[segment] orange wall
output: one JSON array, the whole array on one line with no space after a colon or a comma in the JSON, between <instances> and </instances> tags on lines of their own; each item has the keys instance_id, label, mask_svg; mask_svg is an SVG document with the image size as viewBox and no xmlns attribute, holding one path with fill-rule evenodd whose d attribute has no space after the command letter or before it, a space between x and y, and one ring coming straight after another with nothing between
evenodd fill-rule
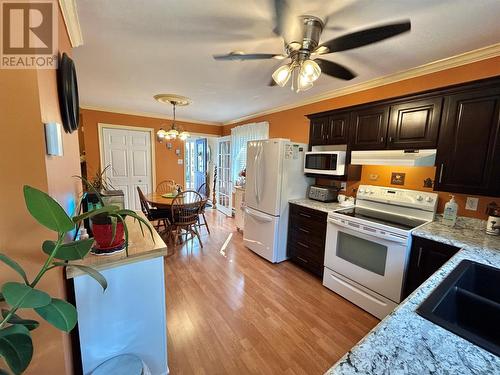
<instances>
[{"instance_id":1,"label":"orange wall","mask_svg":"<svg viewBox=\"0 0 500 375\"><path fill-rule=\"evenodd\" d=\"M54 233L42 227L30 216L25 207L22 186L28 184L48 192L57 199L68 211L72 208L76 195L81 189L78 183L70 178L71 174L78 173L78 134L65 135L63 140L64 156L56 158L46 157L43 121L61 121L59 113L57 94L56 75L55 70L0 70L0 127L1 131L0 144L2 155L0 159L0 236L0 250L21 263L27 272L29 278L33 279L47 257L40 250L43 240L54 239ZM41 321L40 327L33 332L34 356L26 374L72 374L69 336L56 329L28 310L23 310L20 315ZM63 274L60 269L55 269L46 274L39 287L56 297L65 298ZM71 49L62 16L59 14L59 43L61 51L70 52ZM19 279L19 276L0 264L0 285L7 281ZM0 359L0 368L6 367Z\"/></svg>"},{"instance_id":2,"label":"orange wall","mask_svg":"<svg viewBox=\"0 0 500 375\"><path fill-rule=\"evenodd\" d=\"M165 119L101 111L82 109L82 122L87 165L87 172L89 176L93 175L96 171L100 169L100 162L98 132L98 123L142 127L154 129L155 133L162 127L167 130L172 121ZM156 168L156 179L157 183L166 179L172 179L183 185L184 183L184 166L177 163L177 158L184 159L184 142L178 140L173 142L173 148L169 151L164 143L155 142ZM212 134L217 136L221 135L222 127L218 126L181 122L179 120L178 124L191 133ZM175 155L175 149L181 149L181 154L179 157Z\"/></svg>"},{"instance_id":3,"label":"orange wall","mask_svg":"<svg viewBox=\"0 0 500 375\"><path fill-rule=\"evenodd\" d=\"M374 88L278 112L253 118L223 127L223 135L228 135L232 127L245 123L265 121L269 122L269 132L271 138L289 138L294 141L308 143L309 135L309 121L305 116L309 114L392 98L452 85L500 75L500 57L496 57L466 65L397 82ZM407 184L403 187L413 189L421 189L424 174L434 180L433 168L425 170L414 168L407 171ZM465 216L485 218L485 205L492 201L500 203L498 199L481 197L478 212L464 210L466 195L455 194L460 207L459 214ZM389 186L390 175L386 167L378 167L374 170L380 171L381 178L378 182L379 185ZM449 199L449 193L440 193L438 212L442 212L445 201ZM361 183L372 183L366 179L368 171L373 171L373 167L363 167ZM405 168L398 168L399 173Z\"/></svg>"}]
</instances>

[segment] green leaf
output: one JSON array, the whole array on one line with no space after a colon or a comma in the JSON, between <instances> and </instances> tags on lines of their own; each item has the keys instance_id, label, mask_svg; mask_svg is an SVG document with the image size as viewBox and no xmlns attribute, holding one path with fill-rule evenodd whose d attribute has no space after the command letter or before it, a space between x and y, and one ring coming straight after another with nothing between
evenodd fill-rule
<instances>
[{"instance_id":1,"label":"green leaf","mask_svg":"<svg viewBox=\"0 0 500 375\"><path fill-rule=\"evenodd\" d=\"M69 242L60 246L56 252L54 257L58 259L67 260L74 260L83 259L89 252L94 242L93 237L88 239L82 240ZM56 245L55 241L47 240L42 244L42 251L48 255L52 254Z\"/></svg>"},{"instance_id":2,"label":"green leaf","mask_svg":"<svg viewBox=\"0 0 500 375\"><path fill-rule=\"evenodd\" d=\"M113 243L115 239L116 235L117 219L116 217L110 217L111 222L112 226L112 236L111 243Z\"/></svg>"},{"instance_id":3,"label":"green leaf","mask_svg":"<svg viewBox=\"0 0 500 375\"><path fill-rule=\"evenodd\" d=\"M117 212L117 214L122 215L130 216L142 223L147 227L154 242L154 237L152 228L150 223L143 218L134 211L130 210L122 209ZM141 229L142 231L142 226Z\"/></svg>"},{"instance_id":4,"label":"green leaf","mask_svg":"<svg viewBox=\"0 0 500 375\"><path fill-rule=\"evenodd\" d=\"M93 268L86 266L74 264L70 264L69 267L74 267L80 270L96 280L101 286L103 288L103 292L107 289L108 283L107 285L107 281L103 275ZM59 265L66 265L64 264L58 263L54 263L54 264Z\"/></svg>"},{"instance_id":5,"label":"green leaf","mask_svg":"<svg viewBox=\"0 0 500 375\"><path fill-rule=\"evenodd\" d=\"M32 187L25 185L24 188L24 195L27 208L31 215L41 224L49 229L61 233L65 233L74 229L74 223L61 206L52 198L46 193Z\"/></svg>"},{"instance_id":6,"label":"green leaf","mask_svg":"<svg viewBox=\"0 0 500 375\"><path fill-rule=\"evenodd\" d=\"M24 270L18 263L7 256L7 255L0 253L0 261L4 262L7 265L14 270L22 277L26 284L30 284L27 278L27 276Z\"/></svg>"},{"instance_id":7,"label":"green leaf","mask_svg":"<svg viewBox=\"0 0 500 375\"><path fill-rule=\"evenodd\" d=\"M16 374L20 374L27 368L31 361L33 354L33 346L30 334L27 328L21 325L14 325L0 330L0 355L4 357L5 361L11 370Z\"/></svg>"},{"instance_id":8,"label":"green leaf","mask_svg":"<svg viewBox=\"0 0 500 375\"><path fill-rule=\"evenodd\" d=\"M109 205L90 211L89 211L77 216L74 216L72 219L74 223L77 223L85 219L90 218L97 215L106 213L108 214L112 214L120 209L120 207L115 205Z\"/></svg>"},{"instance_id":9,"label":"green leaf","mask_svg":"<svg viewBox=\"0 0 500 375\"><path fill-rule=\"evenodd\" d=\"M27 285L15 282L6 282L2 287L2 292L4 296L7 303L11 306L17 306L21 308L30 308L41 307L46 305L50 303L51 297L46 293L42 291L32 288Z\"/></svg>"},{"instance_id":10,"label":"green leaf","mask_svg":"<svg viewBox=\"0 0 500 375\"><path fill-rule=\"evenodd\" d=\"M77 322L77 312L75 307L71 304L63 300L59 299L53 298L49 304L43 307L35 308L35 311L44 319L55 327L63 331L68 332L72 330L75 326Z\"/></svg>"},{"instance_id":11,"label":"green leaf","mask_svg":"<svg viewBox=\"0 0 500 375\"><path fill-rule=\"evenodd\" d=\"M31 331L35 329L39 326L39 322L35 320L25 319L22 318L15 314L14 314L9 318L8 323L13 324L20 324L24 326L29 330ZM4 318L9 314L9 310L3 309L1 310L2 314L3 318Z\"/></svg>"},{"instance_id":12,"label":"green leaf","mask_svg":"<svg viewBox=\"0 0 500 375\"><path fill-rule=\"evenodd\" d=\"M118 214L115 214L115 215L123 224L125 240L125 249L127 257L129 256L128 250L128 246L129 242L128 243L129 235L128 228L125 222L125 221L124 217Z\"/></svg>"},{"instance_id":13,"label":"green leaf","mask_svg":"<svg viewBox=\"0 0 500 375\"><path fill-rule=\"evenodd\" d=\"M85 185L97 195L98 199L102 206L104 206L104 202L103 201L100 193L95 188L92 184L91 182L90 182L84 177L76 175L75 175L71 177L74 177L80 179Z\"/></svg>"}]
</instances>

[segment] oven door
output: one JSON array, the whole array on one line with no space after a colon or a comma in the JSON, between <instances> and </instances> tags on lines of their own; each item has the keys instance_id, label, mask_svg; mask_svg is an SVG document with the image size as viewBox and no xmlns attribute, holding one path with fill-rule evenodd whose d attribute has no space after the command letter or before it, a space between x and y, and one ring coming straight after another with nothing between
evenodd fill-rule
<instances>
[{"instance_id":1,"label":"oven door","mask_svg":"<svg viewBox=\"0 0 500 375\"><path fill-rule=\"evenodd\" d=\"M404 271L406 262L407 245L408 241L407 237L383 232L369 226L345 220L336 220L330 217L328 221L325 254L325 267L395 302L400 303Z\"/></svg>"},{"instance_id":2,"label":"oven door","mask_svg":"<svg viewBox=\"0 0 500 375\"><path fill-rule=\"evenodd\" d=\"M329 175L344 175L345 169L345 151L336 151L316 152L306 152L304 160L304 173L322 174Z\"/></svg>"}]
</instances>

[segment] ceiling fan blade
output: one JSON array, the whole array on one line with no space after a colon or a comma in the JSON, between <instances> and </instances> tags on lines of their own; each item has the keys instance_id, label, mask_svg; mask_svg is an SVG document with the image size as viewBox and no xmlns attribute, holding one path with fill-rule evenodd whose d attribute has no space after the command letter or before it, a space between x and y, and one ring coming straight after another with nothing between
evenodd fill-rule
<instances>
[{"instance_id":1,"label":"ceiling fan blade","mask_svg":"<svg viewBox=\"0 0 500 375\"><path fill-rule=\"evenodd\" d=\"M276 35L280 36L287 42L291 42L296 41L297 37L301 35L301 21L297 15L293 12L288 1L286 0L274 0L275 22L275 26L273 31Z\"/></svg>"},{"instance_id":2,"label":"ceiling fan blade","mask_svg":"<svg viewBox=\"0 0 500 375\"><path fill-rule=\"evenodd\" d=\"M322 54L327 53L343 51L360 47L374 43L397 35L409 31L411 28L411 24L410 20L406 20L406 21L390 24L367 29L342 36L333 39L321 44L318 48L325 47L329 50L324 49Z\"/></svg>"},{"instance_id":3,"label":"ceiling fan blade","mask_svg":"<svg viewBox=\"0 0 500 375\"><path fill-rule=\"evenodd\" d=\"M252 54L248 54L232 52L232 53L220 55L212 55L215 60L229 61L240 60L251 60L270 59L274 58L276 59L280 59L284 56L280 54L258 53Z\"/></svg>"},{"instance_id":4,"label":"ceiling fan blade","mask_svg":"<svg viewBox=\"0 0 500 375\"><path fill-rule=\"evenodd\" d=\"M318 58L314 60L320 67L322 72L333 77L338 78L344 80L350 80L356 77L356 74L351 71L345 67L341 65L325 59Z\"/></svg>"}]
</instances>

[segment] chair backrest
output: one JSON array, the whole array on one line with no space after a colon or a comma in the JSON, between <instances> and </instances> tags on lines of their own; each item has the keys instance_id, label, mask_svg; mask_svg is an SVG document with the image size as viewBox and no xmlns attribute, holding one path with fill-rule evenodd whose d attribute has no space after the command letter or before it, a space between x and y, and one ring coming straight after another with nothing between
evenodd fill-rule
<instances>
[{"instance_id":1,"label":"chair backrest","mask_svg":"<svg viewBox=\"0 0 500 375\"><path fill-rule=\"evenodd\" d=\"M137 187L141 208L141 210L148 219L150 220L151 216L151 213L149 205L142 191L138 185Z\"/></svg>"},{"instance_id":2,"label":"chair backrest","mask_svg":"<svg viewBox=\"0 0 500 375\"><path fill-rule=\"evenodd\" d=\"M178 194L173 200L171 205L172 223L175 225L185 225L196 224L203 204L204 202L202 196L197 192L192 190L188 190Z\"/></svg>"},{"instance_id":3,"label":"chair backrest","mask_svg":"<svg viewBox=\"0 0 500 375\"><path fill-rule=\"evenodd\" d=\"M156 190L157 193L172 193L174 189L176 186L176 184L174 180L163 180L157 185Z\"/></svg>"},{"instance_id":4,"label":"chair backrest","mask_svg":"<svg viewBox=\"0 0 500 375\"><path fill-rule=\"evenodd\" d=\"M201 185L200 186L197 190L197 191L201 196L206 198L208 195L208 187L206 182Z\"/></svg>"}]
</instances>

